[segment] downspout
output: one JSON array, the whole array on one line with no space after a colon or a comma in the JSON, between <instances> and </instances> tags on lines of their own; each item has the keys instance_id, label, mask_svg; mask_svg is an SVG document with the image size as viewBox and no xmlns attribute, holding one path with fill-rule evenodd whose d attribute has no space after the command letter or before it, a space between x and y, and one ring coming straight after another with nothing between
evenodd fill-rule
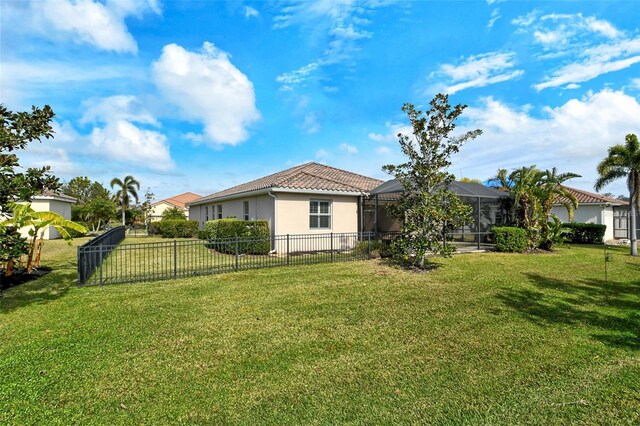
<instances>
[{"instance_id":1,"label":"downspout","mask_svg":"<svg viewBox=\"0 0 640 426\"><path fill-rule=\"evenodd\" d=\"M276 230L277 230L277 203L277 196L275 195L270 191L267 194L272 197L273 197L274 201L274 212L272 234L275 237L277 234Z\"/></svg>"}]
</instances>

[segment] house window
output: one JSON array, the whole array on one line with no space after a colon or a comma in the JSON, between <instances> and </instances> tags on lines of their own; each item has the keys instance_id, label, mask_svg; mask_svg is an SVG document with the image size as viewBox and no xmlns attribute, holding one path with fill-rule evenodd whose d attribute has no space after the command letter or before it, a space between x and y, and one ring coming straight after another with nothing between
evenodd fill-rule
<instances>
[{"instance_id":1,"label":"house window","mask_svg":"<svg viewBox=\"0 0 640 426\"><path fill-rule=\"evenodd\" d=\"M250 219L249 208L249 202L244 200L243 205L244 220L248 220Z\"/></svg>"},{"instance_id":2,"label":"house window","mask_svg":"<svg viewBox=\"0 0 640 426\"><path fill-rule=\"evenodd\" d=\"M205 221L209 221L209 211L208 206L205 206Z\"/></svg>"},{"instance_id":3,"label":"house window","mask_svg":"<svg viewBox=\"0 0 640 426\"><path fill-rule=\"evenodd\" d=\"M222 219L223 218L222 213L222 205L218 205L217 207L217 211L218 219Z\"/></svg>"},{"instance_id":4,"label":"house window","mask_svg":"<svg viewBox=\"0 0 640 426\"><path fill-rule=\"evenodd\" d=\"M331 201L312 200L310 201L309 220L309 225L311 229L331 229Z\"/></svg>"}]
</instances>

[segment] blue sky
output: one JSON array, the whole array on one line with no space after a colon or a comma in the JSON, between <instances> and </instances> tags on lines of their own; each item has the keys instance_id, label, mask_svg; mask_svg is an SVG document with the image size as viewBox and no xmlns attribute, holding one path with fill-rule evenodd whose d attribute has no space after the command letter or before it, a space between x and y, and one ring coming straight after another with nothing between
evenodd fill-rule
<instances>
[{"instance_id":1,"label":"blue sky","mask_svg":"<svg viewBox=\"0 0 640 426\"><path fill-rule=\"evenodd\" d=\"M451 102L468 104L458 130L481 128L485 134L465 146L453 160L453 174L486 180L500 167L510 169L530 164L583 174L571 185L592 191L596 166L611 144L622 143L627 133L640 133L640 6L635 2L538 2L484 1L446 2L340 1L206 2L143 0L98 1L42 0L29 2L8 0L1 2L0 101L12 110L26 110L32 105L50 104L55 112L56 139L33 145L21 157L25 166L49 164L61 179L84 175L107 184L112 177L132 174L159 199L187 191L206 194L311 160L386 180L381 165L402 162L395 134L410 130L400 109L405 101L425 106L436 92L449 92ZM626 193L624 181L604 189L615 194Z\"/></svg>"}]
</instances>

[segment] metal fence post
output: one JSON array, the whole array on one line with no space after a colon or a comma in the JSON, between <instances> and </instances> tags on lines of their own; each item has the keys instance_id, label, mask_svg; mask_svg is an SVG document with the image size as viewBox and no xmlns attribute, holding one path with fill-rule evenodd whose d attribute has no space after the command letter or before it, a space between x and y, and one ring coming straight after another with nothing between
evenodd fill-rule
<instances>
[{"instance_id":1,"label":"metal fence post","mask_svg":"<svg viewBox=\"0 0 640 426\"><path fill-rule=\"evenodd\" d=\"M330 236L331 241L330 244L331 262L335 261L334 260L334 256L333 241L333 231L332 233L331 231Z\"/></svg>"},{"instance_id":2,"label":"metal fence post","mask_svg":"<svg viewBox=\"0 0 640 426\"><path fill-rule=\"evenodd\" d=\"M286 262L288 266L290 263L290 241L290 234L287 234L286 237Z\"/></svg>"},{"instance_id":3,"label":"metal fence post","mask_svg":"<svg viewBox=\"0 0 640 426\"><path fill-rule=\"evenodd\" d=\"M78 287L80 287L82 283L82 276L81 272L82 264L83 259L81 259L81 248L79 245L77 248L77 253L78 277L77 282L78 280Z\"/></svg>"},{"instance_id":4,"label":"metal fence post","mask_svg":"<svg viewBox=\"0 0 640 426\"><path fill-rule=\"evenodd\" d=\"M239 256L238 237L237 235L235 238L235 271L238 271Z\"/></svg>"},{"instance_id":5,"label":"metal fence post","mask_svg":"<svg viewBox=\"0 0 640 426\"><path fill-rule=\"evenodd\" d=\"M99 285L102 286L103 282L103 246L101 243L99 246L99 253L100 271L100 275L99 273L100 278Z\"/></svg>"},{"instance_id":6,"label":"metal fence post","mask_svg":"<svg viewBox=\"0 0 640 426\"><path fill-rule=\"evenodd\" d=\"M174 279L177 278L177 240L174 239Z\"/></svg>"}]
</instances>

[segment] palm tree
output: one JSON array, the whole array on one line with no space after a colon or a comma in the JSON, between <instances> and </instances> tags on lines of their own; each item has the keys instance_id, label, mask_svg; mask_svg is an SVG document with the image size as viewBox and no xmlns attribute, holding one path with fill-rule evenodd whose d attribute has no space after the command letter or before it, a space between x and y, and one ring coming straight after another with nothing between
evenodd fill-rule
<instances>
[{"instance_id":1,"label":"palm tree","mask_svg":"<svg viewBox=\"0 0 640 426\"><path fill-rule=\"evenodd\" d=\"M489 178L487 183L489 187L497 189L503 191L510 191L514 184L507 170L503 168L498 170L496 176Z\"/></svg>"},{"instance_id":2,"label":"palm tree","mask_svg":"<svg viewBox=\"0 0 640 426\"><path fill-rule=\"evenodd\" d=\"M599 176L594 186L597 192L609 183L622 178L626 178L630 196L630 222L631 256L637 256L636 208L639 202L640 180L640 144L635 134L626 134L624 145L618 144L609 148L607 157L598 164L597 169Z\"/></svg>"},{"instance_id":3,"label":"palm tree","mask_svg":"<svg viewBox=\"0 0 640 426\"><path fill-rule=\"evenodd\" d=\"M139 200L137 192L140 188L140 184L133 176L129 175L122 180L117 178L113 178L110 183L111 188L118 187L115 195L118 202L122 209L122 224L125 225L125 212L130 206L131 196L137 204Z\"/></svg>"},{"instance_id":4,"label":"palm tree","mask_svg":"<svg viewBox=\"0 0 640 426\"><path fill-rule=\"evenodd\" d=\"M561 231L562 227L556 226L560 223L558 218L551 213L554 204L560 204L566 208L569 217L569 221L573 221L574 210L578 208L578 203L576 197L562 184L570 179L582 176L571 172L562 173L558 174L555 167L551 170L546 170L541 176L537 191L541 209L541 233L543 238L542 247L550 250L555 238L551 235L552 225L554 225L554 229ZM552 218L553 222L548 221Z\"/></svg>"}]
</instances>

